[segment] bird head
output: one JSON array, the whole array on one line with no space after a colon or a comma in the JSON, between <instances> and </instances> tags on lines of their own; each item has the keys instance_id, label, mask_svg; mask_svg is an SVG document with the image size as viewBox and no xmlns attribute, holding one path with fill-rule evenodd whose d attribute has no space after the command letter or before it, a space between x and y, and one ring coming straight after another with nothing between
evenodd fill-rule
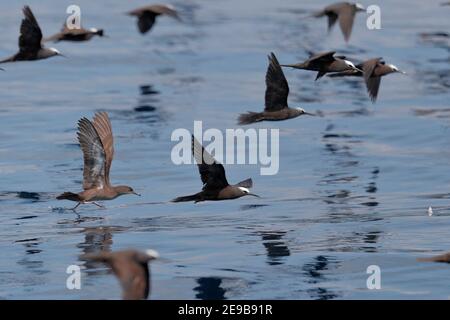
<instances>
[{"instance_id":1,"label":"bird head","mask_svg":"<svg viewBox=\"0 0 450 320\"><path fill-rule=\"evenodd\" d=\"M126 186L117 186L116 185L115 190L119 195L129 194L133 194L138 196L142 196L141 195L135 192L132 187Z\"/></svg>"},{"instance_id":2,"label":"bird head","mask_svg":"<svg viewBox=\"0 0 450 320\"><path fill-rule=\"evenodd\" d=\"M247 188L243 187L238 187L238 188L241 192L242 196L244 196L249 195L254 196L259 198L259 196L255 194L249 192L251 191Z\"/></svg>"},{"instance_id":3,"label":"bird head","mask_svg":"<svg viewBox=\"0 0 450 320\"><path fill-rule=\"evenodd\" d=\"M354 4L356 11L366 11L365 7L361 4L360 3L356 3Z\"/></svg>"},{"instance_id":4,"label":"bird head","mask_svg":"<svg viewBox=\"0 0 450 320\"><path fill-rule=\"evenodd\" d=\"M307 115L314 116L316 115L308 112L307 112L302 108L299 107L297 108L296 109L300 116L301 115Z\"/></svg>"},{"instance_id":5,"label":"bird head","mask_svg":"<svg viewBox=\"0 0 450 320\"><path fill-rule=\"evenodd\" d=\"M362 72L364 71L360 69L355 66L354 63L348 60L343 60L346 67L346 70L353 70Z\"/></svg>"},{"instance_id":6,"label":"bird head","mask_svg":"<svg viewBox=\"0 0 450 320\"><path fill-rule=\"evenodd\" d=\"M95 34L101 37L104 36L104 30L102 29L91 28L90 31Z\"/></svg>"},{"instance_id":7,"label":"bird head","mask_svg":"<svg viewBox=\"0 0 450 320\"><path fill-rule=\"evenodd\" d=\"M391 64L386 65L390 68L392 73L397 73L406 74L406 72L399 70L396 66L392 64Z\"/></svg>"},{"instance_id":8,"label":"bird head","mask_svg":"<svg viewBox=\"0 0 450 320\"><path fill-rule=\"evenodd\" d=\"M50 56L60 56L65 57L58 49L54 48L48 48L48 52L50 53Z\"/></svg>"}]
</instances>

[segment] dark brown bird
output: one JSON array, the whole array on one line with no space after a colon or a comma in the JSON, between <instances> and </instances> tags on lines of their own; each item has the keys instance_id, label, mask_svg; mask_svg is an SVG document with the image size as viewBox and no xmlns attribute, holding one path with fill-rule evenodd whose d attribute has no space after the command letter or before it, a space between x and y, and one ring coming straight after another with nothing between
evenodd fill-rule
<instances>
[{"instance_id":1,"label":"dark brown bird","mask_svg":"<svg viewBox=\"0 0 450 320\"><path fill-rule=\"evenodd\" d=\"M309 70L314 71L318 71L315 81L322 77L327 73L335 72L352 71L361 71L352 62L345 59L345 56L334 56L335 51L331 51L327 52L315 54L305 61L300 63L295 64L281 65L283 67L289 67L297 69Z\"/></svg>"},{"instance_id":2,"label":"dark brown bird","mask_svg":"<svg viewBox=\"0 0 450 320\"><path fill-rule=\"evenodd\" d=\"M129 15L138 17L137 25L140 33L144 34L148 32L153 26L156 20L159 15L167 15L172 17L180 21L181 19L178 14L178 13L172 5L160 4L156 4L147 6L138 8L127 13Z\"/></svg>"},{"instance_id":3,"label":"dark brown bird","mask_svg":"<svg viewBox=\"0 0 450 320\"><path fill-rule=\"evenodd\" d=\"M148 263L153 260L159 258L159 254L153 250L140 251L132 250L122 250L124 251L110 252L103 252L92 254L86 254L79 257L82 260L106 263L113 271L119 280L121 284L123 292L123 299L128 300L138 300L147 299L150 293L150 272Z\"/></svg>"},{"instance_id":4,"label":"dark brown bird","mask_svg":"<svg viewBox=\"0 0 450 320\"><path fill-rule=\"evenodd\" d=\"M263 112L249 112L245 114L241 114L238 119L238 124L244 125L262 121L277 121L289 119L304 115L314 115L307 112L301 108L292 108L288 107L288 102L289 88L288 83L277 59L273 53L268 57L269 65L266 74L265 108Z\"/></svg>"},{"instance_id":5,"label":"dark brown bird","mask_svg":"<svg viewBox=\"0 0 450 320\"><path fill-rule=\"evenodd\" d=\"M91 39L95 36L103 37L104 33L103 29L90 28L90 29L79 28L69 29L65 22L60 32L53 35L49 37L44 39L44 42L52 41L56 42L63 41L69 41L76 42L87 41Z\"/></svg>"},{"instance_id":6,"label":"dark brown bird","mask_svg":"<svg viewBox=\"0 0 450 320\"><path fill-rule=\"evenodd\" d=\"M192 135L192 153L197 163L201 179L203 186L202 191L193 195L179 197L172 200L172 202L178 202L193 201L197 202L209 200L226 200L240 198L240 197L250 195L260 197L251 193L248 189L252 187L252 179L247 179L235 185L230 185L227 181L223 165L217 162Z\"/></svg>"},{"instance_id":7,"label":"dark brown bird","mask_svg":"<svg viewBox=\"0 0 450 320\"><path fill-rule=\"evenodd\" d=\"M444 254L432 257L424 258L419 258L416 260L423 262L437 262L446 263L450 263L450 252Z\"/></svg>"},{"instance_id":8,"label":"dark brown bird","mask_svg":"<svg viewBox=\"0 0 450 320\"><path fill-rule=\"evenodd\" d=\"M358 69L362 69L364 71L353 70L337 73L329 75L329 77L336 77L349 76L364 77L368 93L372 102L376 101L380 85L381 77L391 73L399 73L406 74L406 73L398 69L395 65L391 64L386 64L380 57L368 60L356 66Z\"/></svg>"},{"instance_id":9,"label":"dark brown bird","mask_svg":"<svg viewBox=\"0 0 450 320\"><path fill-rule=\"evenodd\" d=\"M355 16L356 12L365 11L365 9L362 5L358 3L341 2L339 3L332 4L326 7L321 11L314 14L314 17L320 18L319 17L328 16L328 31L330 32L332 28L335 24L337 20L339 20L339 24L342 32L346 41L348 42L351 34Z\"/></svg>"},{"instance_id":10,"label":"dark brown bird","mask_svg":"<svg viewBox=\"0 0 450 320\"><path fill-rule=\"evenodd\" d=\"M95 116L92 122L85 118L80 119L78 123L78 138L83 154L84 159L83 186L84 191L79 193L65 192L57 197L58 200L69 200L79 202L72 210L74 210L81 204L92 202L94 204L100 207L103 207L94 201L109 200L114 199L121 195L130 194L138 195L130 186L112 186L110 183L109 173L114 154L113 137L111 125L107 112L98 112Z\"/></svg>"},{"instance_id":11,"label":"dark brown bird","mask_svg":"<svg viewBox=\"0 0 450 320\"><path fill-rule=\"evenodd\" d=\"M0 63L19 61L36 60L44 59L58 55L62 55L57 49L51 48L46 48L41 45L42 37L42 32L29 6L25 6L23 9L23 13L25 17L22 21L20 30L19 43L19 52L10 57L0 61Z\"/></svg>"}]
</instances>

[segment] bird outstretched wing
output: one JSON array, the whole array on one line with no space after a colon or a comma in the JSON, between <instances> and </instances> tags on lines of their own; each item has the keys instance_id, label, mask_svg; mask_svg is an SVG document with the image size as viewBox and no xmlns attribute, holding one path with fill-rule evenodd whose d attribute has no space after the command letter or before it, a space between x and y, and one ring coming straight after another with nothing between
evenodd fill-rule
<instances>
[{"instance_id":1,"label":"bird outstretched wing","mask_svg":"<svg viewBox=\"0 0 450 320\"><path fill-rule=\"evenodd\" d=\"M220 190L225 187L229 185L226 178L225 171L223 165L217 162L203 147L193 135L192 138L192 153L197 163L202 183L204 183L203 190Z\"/></svg>"},{"instance_id":2,"label":"bird outstretched wing","mask_svg":"<svg viewBox=\"0 0 450 320\"><path fill-rule=\"evenodd\" d=\"M93 125L101 141L105 154L105 180L108 185L110 183L109 176L111 164L114 156L114 145L112 129L111 123L108 114L105 112L98 112L94 117L93 121Z\"/></svg>"},{"instance_id":3,"label":"bird outstretched wing","mask_svg":"<svg viewBox=\"0 0 450 320\"><path fill-rule=\"evenodd\" d=\"M23 9L24 18L21 23L19 41L19 48L21 53L29 53L31 52L36 53L41 47L42 33L40 28L29 6L25 6Z\"/></svg>"},{"instance_id":4,"label":"bird outstretched wing","mask_svg":"<svg viewBox=\"0 0 450 320\"><path fill-rule=\"evenodd\" d=\"M83 180L83 187L85 190L93 188L102 188L106 185L105 176L105 171L106 155L100 138L92 122L85 118L81 118L78 123L78 138L83 154L84 161Z\"/></svg>"},{"instance_id":5,"label":"bird outstretched wing","mask_svg":"<svg viewBox=\"0 0 450 320\"><path fill-rule=\"evenodd\" d=\"M265 103L265 111L269 111L268 112L280 110L288 107L288 101L289 88L288 83L285 77L281 67L274 53L271 53L269 57L269 65L266 74L266 80Z\"/></svg>"}]
</instances>

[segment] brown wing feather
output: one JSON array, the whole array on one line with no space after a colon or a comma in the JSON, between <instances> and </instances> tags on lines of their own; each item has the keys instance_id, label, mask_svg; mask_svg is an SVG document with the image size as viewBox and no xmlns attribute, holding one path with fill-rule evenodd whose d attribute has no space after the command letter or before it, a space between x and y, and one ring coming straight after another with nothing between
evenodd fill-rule
<instances>
[{"instance_id":1,"label":"brown wing feather","mask_svg":"<svg viewBox=\"0 0 450 320\"><path fill-rule=\"evenodd\" d=\"M84 161L83 180L83 188L86 190L93 188L101 188L106 185L105 176L105 170L106 154L99 136L93 124L86 118L79 119L78 128L78 138L83 154Z\"/></svg>"},{"instance_id":2,"label":"brown wing feather","mask_svg":"<svg viewBox=\"0 0 450 320\"><path fill-rule=\"evenodd\" d=\"M25 17L22 21L20 29L19 46L20 52L25 53L33 52L36 53L41 47L42 33L40 28L29 6L25 6L23 9L23 13Z\"/></svg>"},{"instance_id":3,"label":"brown wing feather","mask_svg":"<svg viewBox=\"0 0 450 320\"><path fill-rule=\"evenodd\" d=\"M350 37L352 30L354 20L356 11L354 7L355 6L348 5L340 8L338 15L339 24L342 32L344 35L345 40L348 41Z\"/></svg>"},{"instance_id":4,"label":"brown wing feather","mask_svg":"<svg viewBox=\"0 0 450 320\"><path fill-rule=\"evenodd\" d=\"M269 58L269 65L266 74L266 81L265 104L265 111L275 111L283 109L288 107L288 101L289 88L288 83L285 77L281 67L275 55L272 52Z\"/></svg>"},{"instance_id":5,"label":"brown wing feather","mask_svg":"<svg viewBox=\"0 0 450 320\"><path fill-rule=\"evenodd\" d=\"M111 125L110 120L106 112L100 112L95 115L93 121L93 125L98 134L103 146L105 153L105 180L108 185L110 184L109 174L111 165L114 155L114 145L112 129Z\"/></svg>"}]
</instances>

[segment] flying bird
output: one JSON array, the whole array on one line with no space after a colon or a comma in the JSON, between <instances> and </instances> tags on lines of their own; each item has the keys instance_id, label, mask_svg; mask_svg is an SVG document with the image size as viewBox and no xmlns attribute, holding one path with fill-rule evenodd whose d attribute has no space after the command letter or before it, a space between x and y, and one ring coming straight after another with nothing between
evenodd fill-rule
<instances>
[{"instance_id":1,"label":"flying bird","mask_svg":"<svg viewBox=\"0 0 450 320\"><path fill-rule=\"evenodd\" d=\"M277 59L275 55L272 53L268 56L269 64L266 74L265 108L263 112L248 112L239 116L238 120L238 124L244 125L262 121L277 121L289 119L304 115L314 115L301 108L292 108L288 107L288 102L289 88L288 83Z\"/></svg>"},{"instance_id":2,"label":"flying bird","mask_svg":"<svg viewBox=\"0 0 450 320\"><path fill-rule=\"evenodd\" d=\"M93 202L92 203L100 207L95 201L108 200L114 199L121 195L130 194L138 195L130 186L111 186L109 175L114 153L112 128L107 112L98 112L95 116L92 122L86 118L80 119L78 123L78 138L83 154L84 159L83 182L83 191L79 193L65 192L57 197L58 200L71 200L79 203L71 210L75 210L81 204Z\"/></svg>"},{"instance_id":3,"label":"flying bird","mask_svg":"<svg viewBox=\"0 0 450 320\"><path fill-rule=\"evenodd\" d=\"M423 262L437 262L446 263L450 263L450 252L440 255L426 258L419 258L416 260Z\"/></svg>"},{"instance_id":4,"label":"flying bird","mask_svg":"<svg viewBox=\"0 0 450 320\"><path fill-rule=\"evenodd\" d=\"M56 49L43 47L41 43L42 39L42 32L29 6L25 6L23 9L23 13L25 17L22 21L20 30L19 43L19 52L10 57L0 61L0 63L20 61L35 60L45 59L51 57L58 55L63 55Z\"/></svg>"},{"instance_id":5,"label":"flying bird","mask_svg":"<svg viewBox=\"0 0 450 320\"><path fill-rule=\"evenodd\" d=\"M339 3L332 4L326 7L322 10L314 14L314 17L319 18L324 16L328 16L328 31L329 33L335 24L339 19L339 24L342 32L344 36L346 42L348 42L351 34L356 12L365 11L365 9L362 5L358 3L341 2Z\"/></svg>"},{"instance_id":6,"label":"flying bird","mask_svg":"<svg viewBox=\"0 0 450 320\"><path fill-rule=\"evenodd\" d=\"M315 81L324 76L326 73L348 71L354 71L352 70L361 71L351 61L347 60L345 56L334 56L335 51L330 51L311 55L311 57L305 61L300 63L293 64L281 65L283 67L289 67L299 69L314 71L318 71Z\"/></svg>"},{"instance_id":7,"label":"flying bird","mask_svg":"<svg viewBox=\"0 0 450 320\"><path fill-rule=\"evenodd\" d=\"M180 202L193 201L197 202L209 200L223 200L234 199L249 195L260 197L249 192L249 190L253 184L251 179L247 179L235 185L230 185L226 179L225 170L222 164L218 163L203 147L192 135L192 153L197 163L203 187L201 191L193 195L179 197L172 200L172 202Z\"/></svg>"},{"instance_id":8,"label":"flying bird","mask_svg":"<svg viewBox=\"0 0 450 320\"><path fill-rule=\"evenodd\" d=\"M139 251L130 249L116 252L105 252L85 254L79 257L82 260L105 263L111 268L121 284L123 292L122 296L124 300L138 300L147 299L150 293L150 272L148 263L153 260L159 258L159 253L153 250Z\"/></svg>"},{"instance_id":9,"label":"flying bird","mask_svg":"<svg viewBox=\"0 0 450 320\"><path fill-rule=\"evenodd\" d=\"M76 42L87 41L91 39L95 36L104 37L104 29L89 28L91 29L77 28L72 29L68 28L65 22L60 32L53 35L49 37L44 39L44 42L52 41L56 42L63 41L69 41Z\"/></svg>"},{"instance_id":10,"label":"flying bird","mask_svg":"<svg viewBox=\"0 0 450 320\"><path fill-rule=\"evenodd\" d=\"M395 65L391 64L386 64L381 57L377 58L370 59L356 66L358 69L362 69L362 71L354 70L346 71L329 75L329 77L338 77L349 76L364 77L368 93L372 102L375 103L377 98L380 85L381 77L391 73L397 73L406 74L405 72L398 69Z\"/></svg>"},{"instance_id":11,"label":"flying bird","mask_svg":"<svg viewBox=\"0 0 450 320\"><path fill-rule=\"evenodd\" d=\"M172 5L160 4L155 4L147 6L138 8L127 13L128 15L137 17L137 25L140 33L144 34L148 32L153 26L155 22L157 17L161 15L167 15L180 21L182 21L178 13Z\"/></svg>"}]
</instances>

